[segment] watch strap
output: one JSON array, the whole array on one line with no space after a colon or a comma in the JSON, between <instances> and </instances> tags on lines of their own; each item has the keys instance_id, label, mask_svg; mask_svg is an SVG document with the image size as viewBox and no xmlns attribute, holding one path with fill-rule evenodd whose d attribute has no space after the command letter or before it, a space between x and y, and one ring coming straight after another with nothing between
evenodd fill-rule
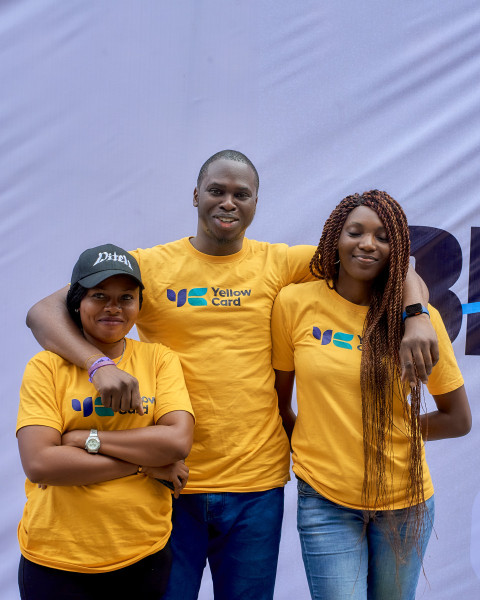
<instances>
[{"instance_id":1,"label":"watch strap","mask_svg":"<svg viewBox=\"0 0 480 600\"><path fill-rule=\"evenodd\" d=\"M404 321L409 317L417 316L421 314L426 314L430 316L428 311L426 307L422 305L418 304L420 305L413 305L407 306L405 311L402 314L402 320Z\"/></svg>"}]
</instances>

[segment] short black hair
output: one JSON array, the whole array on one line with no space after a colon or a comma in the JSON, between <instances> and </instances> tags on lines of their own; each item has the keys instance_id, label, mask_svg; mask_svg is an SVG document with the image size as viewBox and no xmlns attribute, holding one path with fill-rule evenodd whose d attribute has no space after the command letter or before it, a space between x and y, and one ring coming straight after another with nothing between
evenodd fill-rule
<instances>
[{"instance_id":1,"label":"short black hair","mask_svg":"<svg viewBox=\"0 0 480 600\"><path fill-rule=\"evenodd\" d=\"M257 170L254 165L248 157L242 153L236 150L226 149L216 153L206 160L200 169L197 180L197 188L199 188L203 179L205 176L210 165L217 160L230 160L243 163L249 166L253 170L254 174L256 187L258 193L259 185L259 176Z\"/></svg>"},{"instance_id":2,"label":"short black hair","mask_svg":"<svg viewBox=\"0 0 480 600\"><path fill-rule=\"evenodd\" d=\"M79 310L81 302L88 292L88 288L86 288L77 282L77 283L71 285L67 293L66 302L67 309L71 318L80 330L83 331ZM142 289L139 285L139 308L142 308L143 298Z\"/></svg>"}]
</instances>

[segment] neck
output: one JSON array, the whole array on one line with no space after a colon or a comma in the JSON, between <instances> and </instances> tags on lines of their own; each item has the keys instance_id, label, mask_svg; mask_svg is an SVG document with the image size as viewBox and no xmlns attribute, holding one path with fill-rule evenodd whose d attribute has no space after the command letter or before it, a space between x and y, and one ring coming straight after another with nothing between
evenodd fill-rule
<instances>
[{"instance_id":1,"label":"neck","mask_svg":"<svg viewBox=\"0 0 480 600\"><path fill-rule=\"evenodd\" d=\"M335 289L337 293L351 303L363 306L370 306L371 292L372 287L370 283L361 281L356 281L348 280L347 282L340 272L339 276L335 284Z\"/></svg>"},{"instance_id":2,"label":"neck","mask_svg":"<svg viewBox=\"0 0 480 600\"><path fill-rule=\"evenodd\" d=\"M190 242L195 249L204 254L215 256L226 256L238 253L242 250L244 237L243 235L240 239L220 241L201 236L197 233L195 237L190 238Z\"/></svg>"},{"instance_id":3,"label":"neck","mask_svg":"<svg viewBox=\"0 0 480 600\"><path fill-rule=\"evenodd\" d=\"M93 338L87 334L84 334L85 338L97 348L101 352L106 356L112 360L120 358L123 354L126 344L125 338L112 343L104 343L98 340Z\"/></svg>"}]
</instances>

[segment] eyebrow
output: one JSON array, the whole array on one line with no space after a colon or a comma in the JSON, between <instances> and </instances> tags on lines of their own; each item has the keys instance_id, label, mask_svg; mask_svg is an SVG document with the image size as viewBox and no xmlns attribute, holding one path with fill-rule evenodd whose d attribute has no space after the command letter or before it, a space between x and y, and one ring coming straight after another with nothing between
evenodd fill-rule
<instances>
[{"instance_id":1,"label":"eyebrow","mask_svg":"<svg viewBox=\"0 0 480 600\"><path fill-rule=\"evenodd\" d=\"M222 183L214 181L210 183L209 184L207 187L209 187L214 186L223 188L226 187L227 184ZM242 190L251 192L252 191L250 187L248 186L237 186L236 190Z\"/></svg>"},{"instance_id":2,"label":"eyebrow","mask_svg":"<svg viewBox=\"0 0 480 600\"><path fill-rule=\"evenodd\" d=\"M354 225L363 227L364 225L364 224L359 222L353 221L347 224L347 226L349 226ZM377 226L377 230L382 229L386 229L384 225L383 224L378 227Z\"/></svg>"}]
</instances>

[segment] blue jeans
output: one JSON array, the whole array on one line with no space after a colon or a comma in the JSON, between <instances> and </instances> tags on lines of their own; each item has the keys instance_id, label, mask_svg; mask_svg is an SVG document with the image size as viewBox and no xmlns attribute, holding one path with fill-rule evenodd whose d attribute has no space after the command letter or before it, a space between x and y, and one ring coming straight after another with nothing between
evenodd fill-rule
<instances>
[{"instance_id":1,"label":"blue jeans","mask_svg":"<svg viewBox=\"0 0 480 600\"><path fill-rule=\"evenodd\" d=\"M171 574L165 596L165 600L195 600L198 595L204 568L208 559L212 576L215 600L271 600L273 596L284 506L284 488L276 488L268 491L247 493L212 493L182 494L179 499L173 501L173 527L171 542L173 558Z\"/></svg>"},{"instance_id":2,"label":"blue jeans","mask_svg":"<svg viewBox=\"0 0 480 600\"><path fill-rule=\"evenodd\" d=\"M376 511L374 517L367 517L364 511L349 508L333 503L316 492L309 484L298 479L298 502L297 523L306 573L312 600L414 600L423 558L432 530L434 515L434 497L426 501L426 513L422 538L416 546L411 528L413 514L407 515L407 510ZM386 517L388 512L393 516L402 541L401 559L398 563L388 536L389 522Z\"/></svg>"}]
</instances>

